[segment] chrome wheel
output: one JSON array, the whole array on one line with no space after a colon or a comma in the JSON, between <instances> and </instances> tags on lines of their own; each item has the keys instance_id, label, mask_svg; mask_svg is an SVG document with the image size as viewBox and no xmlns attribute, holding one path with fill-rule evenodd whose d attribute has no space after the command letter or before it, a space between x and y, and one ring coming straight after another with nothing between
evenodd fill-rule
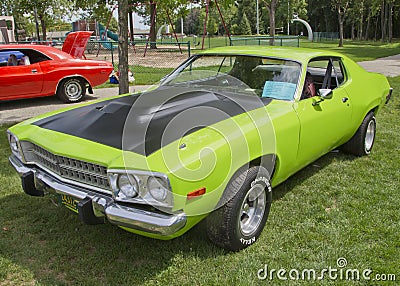
<instances>
[{"instance_id":1,"label":"chrome wheel","mask_svg":"<svg viewBox=\"0 0 400 286\"><path fill-rule=\"evenodd\" d=\"M239 230L243 235L248 237L253 235L258 229L263 218L266 206L266 200L265 187L260 184L254 184L249 190L246 195L243 201L240 209L239 218Z\"/></svg>"},{"instance_id":2,"label":"chrome wheel","mask_svg":"<svg viewBox=\"0 0 400 286\"><path fill-rule=\"evenodd\" d=\"M376 125L375 120L373 120L373 119L369 121L365 135L365 150L368 154L372 148L374 141Z\"/></svg>"},{"instance_id":3,"label":"chrome wheel","mask_svg":"<svg viewBox=\"0 0 400 286\"><path fill-rule=\"evenodd\" d=\"M261 166L251 166L248 168L244 167L238 170L231 180L225 190L226 194L236 194L227 201L222 206L214 210L207 218L207 233L209 238L217 245L230 250L237 251L245 248L256 242L264 228L271 207L272 199L272 193L268 170Z\"/></svg>"},{"instance_id":4,"label":"chrome wheel","mask_svg":"<svg viewBox=\"0 0 400 286\"><path fill-rule=\"evenodd\" d=\"M76 101L80 99L82 95L82 86L79 80L75 79L72 79L67 81L64 87L64 92L67 98L71 101Z\"/></svg>"}]
</instances>

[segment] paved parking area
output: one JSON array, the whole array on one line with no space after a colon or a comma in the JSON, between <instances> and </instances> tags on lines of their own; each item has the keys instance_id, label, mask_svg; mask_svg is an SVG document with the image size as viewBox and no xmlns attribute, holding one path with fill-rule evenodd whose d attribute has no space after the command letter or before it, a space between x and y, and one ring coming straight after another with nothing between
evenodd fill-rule
<instances>
[{"instance_id":1,"label":"paved parking area","mask_svg":"<svg viewBox=\"0 0 400 286\"><path fill-rule=\"evenodd\" d=\"M0 124L9 123L19 122L26 119L48 112L58 109L75 105L80 103L67 104L63 103L55 96L38 98L9 101L0 101ZM101 89L94 89L94 95L87 95L86 99L82 102L88 102L116 95L118 95L118 88L105 88ZM130 92L145 90L150 86L130 86Z\"/></svg>"},{"instance_id":2,"label":"paved parking area","mask_svg":"<svg viewBox=\"0 0 400 286\"><path fill-rule=\"evenodd\" d=\"M400 54L396 55L378 59L371 61L358 62L363 68L371 72L375 72L384 74L385 75L390 77L399 76L400 74Z\"/></svg>"}]
</instances>

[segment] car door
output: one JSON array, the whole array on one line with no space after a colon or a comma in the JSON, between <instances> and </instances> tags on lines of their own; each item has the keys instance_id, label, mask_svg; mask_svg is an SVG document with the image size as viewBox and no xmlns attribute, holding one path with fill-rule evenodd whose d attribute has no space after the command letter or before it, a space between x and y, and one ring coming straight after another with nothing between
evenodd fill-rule
<instances>
[{"instance_id":1,"label":"car door","mask_svg":"<svg viewBox=\"0 0 400 286\"><path fill-rule=\"evenodd\" d=\"M0 89L1 87L0 97L3 99L10 99L31 96L40 95L42 90L43 82L43 73L39 63L35 63L31 64L12 66L4 66L0 67Z\"/></svg>"},{"instance_id":2,"label":"car door","mask_svg":"<svg viewBox=\"0 0 400 286\"><path fill-rule=\"evenodd\" d=\"M301 165L306 165L336 147L343 137L348 133L351 126L350 122L352 113L352 105L346 90L347 79L343 64L339 58L320 58L310 62L307 68L307 73L312 75L315 81L315 88L320 91L323 87L327 92L331 91L327 99L318 95L313 97L302 99L295 103L295 110L298 116L300 123L299 145L297 159Z\"/></svg>"}]
</instances>

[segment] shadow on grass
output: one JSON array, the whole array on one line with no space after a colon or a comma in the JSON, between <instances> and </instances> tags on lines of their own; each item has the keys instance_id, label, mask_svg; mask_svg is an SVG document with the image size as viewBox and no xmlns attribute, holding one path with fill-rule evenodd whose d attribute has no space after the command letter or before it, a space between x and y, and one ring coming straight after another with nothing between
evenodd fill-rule
<instances>
[{"instance_id":1,"label":"shadow on grass","mask_svg":"<svg viewBox=\"0 0 400 286\"><path fill-rule=\"evenodd\" d=\"M278 186L273 189L273 202L282 199L287 193L291 192L294 187L299 184L313 176L317 173L323 171L324 168L331 164L334 160L343 161L350 161L355 159L356 157L341 152L337 150L335 150L328 153L317 160L313 162L290 177L285 181Z\"/></svg>"}]
</instances>

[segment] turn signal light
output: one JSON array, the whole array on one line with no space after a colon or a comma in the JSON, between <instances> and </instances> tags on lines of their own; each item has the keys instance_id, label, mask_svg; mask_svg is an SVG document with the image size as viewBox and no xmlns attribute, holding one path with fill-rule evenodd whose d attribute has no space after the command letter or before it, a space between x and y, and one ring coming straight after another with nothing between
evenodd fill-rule
<instances>
[{"instance_id":1,"label":"turn signal light","mask_svg":"<svg viewBox=\"0 0 400 286\"><path fill-rule=\"evenodd\" d=\"M187 200L190 200L200 196L206 193L206 188L204 187L202 188L201 188L197 190L191 192L187 194Z\"/></svg>"}]
</instances>

